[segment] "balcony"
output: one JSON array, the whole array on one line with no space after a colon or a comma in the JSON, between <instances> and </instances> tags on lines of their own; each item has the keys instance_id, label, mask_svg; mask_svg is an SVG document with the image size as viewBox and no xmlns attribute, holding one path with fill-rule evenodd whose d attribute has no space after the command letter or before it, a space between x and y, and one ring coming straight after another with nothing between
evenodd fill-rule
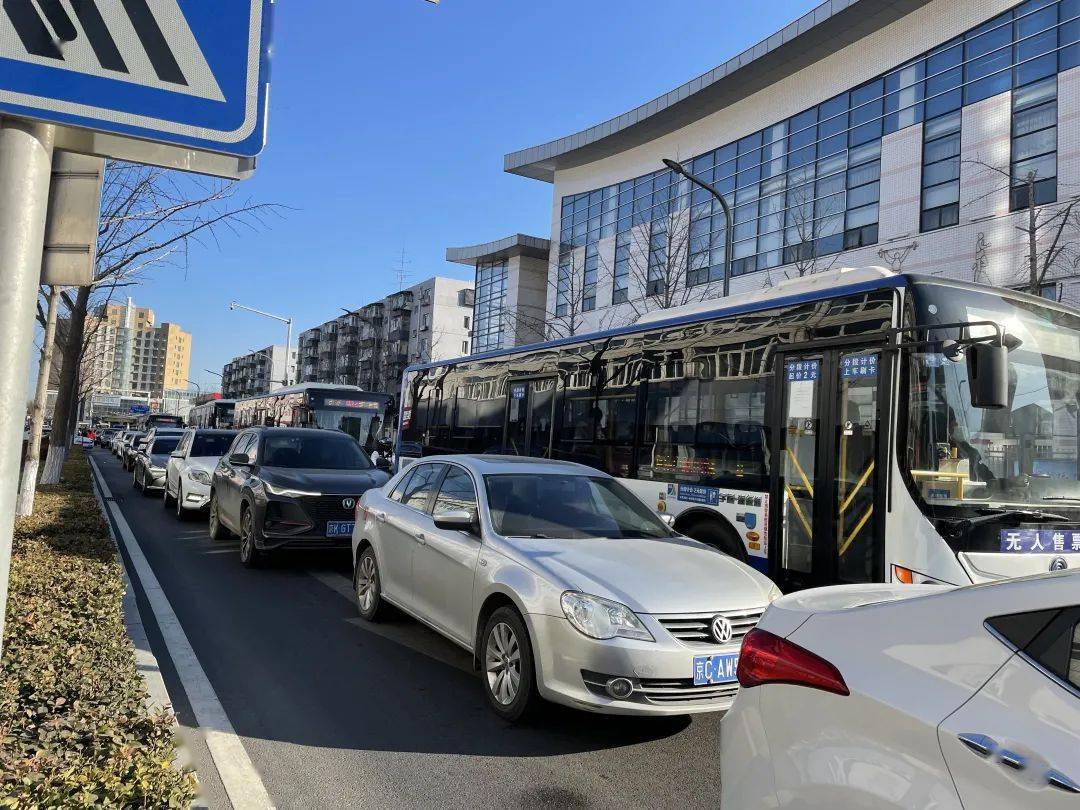
<instances>
[{"instance_id":1,"label":"balcony","mask_svg":"<svg viewBox=\"0 0 1080 810\"><path fill-rule=\"evenodd\" d=\"M387 336L388 342L404 341L408 342L410 333L408 328L401 328L390 331Z\"/></svg>"}]
</instances>

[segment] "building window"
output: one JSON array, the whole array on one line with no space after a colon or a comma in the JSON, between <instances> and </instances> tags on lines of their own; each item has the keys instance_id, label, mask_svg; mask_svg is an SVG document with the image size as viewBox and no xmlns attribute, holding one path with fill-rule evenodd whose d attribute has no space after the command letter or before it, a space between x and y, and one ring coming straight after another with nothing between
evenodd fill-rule
<instances>
[{"instance_id":1,"label":"building window","mask_svg":"<svg viewBox=\"0 0 1080 810\"><path fill-rule=\"evenodd\" d=\"M573 289L573 247L565 246L561 251L558 269L556 288L555 317L565 317L570 313Z\"/></svg>"},{"instance_id":2,"label":"building window","mask_svg":"<svg viewBox=\"0 0 1080 810\"><path fill-rule=\"evenodd\" d=\"M628 229L617 233L615 241L615 259L613 277L612 304L618 304L625 303L628 299L630 267L630 231Z\"/></svg>"},{"instance_id":3,"label":"building window","mask_svg":"<svg viewBox=\"0 0 1080 810\"><path fill-rule=\"evenodd\" d=\"M959 217L960 157L961 110L957 110L927 121L924 126L921 210L920 231L930 231L958 224Z\"/></svg>"},{"instance_id":4,"label":"building window","mask_svg":"<svg viewBox=\"0 0 1080 810\"><path fill-rule=\"evenodd\" d=\"M502 331L507 280L507 264L505 260L481 262L477 264L472 346L474 352L481 352L500 348L502 341Z\"/></svg>"},{"instance_id":5,"label":"building window","mask_svg":"<svg viewBox=\"0 0 1080 810\"><path fill-rule=\"evenodd\" d=\"M462 341L462 346L461 351L463 355L467 355L469 352L468 344L468 340Z\"/></svg>"},{"instance_id":6,"label":"building window","mask_svg":"<svg viewBox=\"0 0 1080 810\"><path fill-rule=\"evenodd\" d=\"M1057 196L1057 76L1051 77L1014 90L1012 100L1010 210L1014 211L1029 208L1032 185L1034 188L1034 205L1056 202Z\"/></svg>"},{"instance_id":7,"label":"building window","mask_svg":"<svg viewBox=\"0 0 1080 810\"><path fill-rule=\"evenodd\" d=\"M469 329L470 325L470 317L468 316L464 316L463 319L463 328L468 329Z\"/></svg>"},{"instance_id":8,"label":"building window","mask_svg":"<svg viewBox=\"0 0 1080 810\"><path fill-rule=\"evenodd\" d=\"M582 311L593 311L596 307L596 296L598 265L598 247L595 243L586 245L583 277L582 296Z\"/></svg>"},{"instance_id":9,"label":"building window","mask_svg":"<svg viewBox=\"0 0 1080 810\"><path fill-rule=\"evenodd\" d=\"M669 220L665 217L652 220L650 226L646 287L646 296L657 296L662 295L666 292L668 284L668 270Z\"/></svg>"}]
</instances>

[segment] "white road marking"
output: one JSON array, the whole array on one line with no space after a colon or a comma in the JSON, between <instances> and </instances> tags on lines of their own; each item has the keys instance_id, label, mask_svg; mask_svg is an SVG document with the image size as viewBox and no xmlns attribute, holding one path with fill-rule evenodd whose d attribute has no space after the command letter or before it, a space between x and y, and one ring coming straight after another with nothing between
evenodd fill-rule
<instances>
[{"instance_id":1,"label":"white road marking","mask_svg":"<svg viewBox=\"0 0 1080 810\"><path fill-rule=\"evenodd\" d=\"M218 698L161 586L113 497L95 460L90 458L97 480L131 561L134 575L141 583L186 694L229 799L235 808L270 808L274 806L258 773Z\"/></svg>"}]
</instances>

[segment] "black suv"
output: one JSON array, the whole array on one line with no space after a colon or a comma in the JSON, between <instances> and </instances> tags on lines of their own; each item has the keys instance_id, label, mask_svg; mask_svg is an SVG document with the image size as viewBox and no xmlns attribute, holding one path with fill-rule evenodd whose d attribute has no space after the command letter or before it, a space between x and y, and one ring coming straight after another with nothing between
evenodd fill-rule
<instances>
[{"instance_id":1,"label":"black suv","mask_svg":"<svg viewBox=\"0 0 1080 810\"><path fill-rule=\"evenodd\" d=\"M356 506L362 493L387 482L388 474L376 468L360 445L348 434L327 429L255 427L241 431L214 471L211 486L209 528L211 538L217 541L235 533L240 537L240 559L247 568L261 565L274 550L350 548Z\"/></svg>"}]
</instances>

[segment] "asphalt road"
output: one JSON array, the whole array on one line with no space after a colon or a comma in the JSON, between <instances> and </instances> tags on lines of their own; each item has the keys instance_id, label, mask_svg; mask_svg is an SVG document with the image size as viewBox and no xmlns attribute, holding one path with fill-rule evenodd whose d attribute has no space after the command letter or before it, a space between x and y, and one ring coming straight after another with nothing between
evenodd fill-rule
<instances>
[{"instance_id":1,"label":"asphalt road","mask_svg":"<svg viewBox=\"0 0 1080 810\"><path fill-rule=\"evenodd\" d=\"M162 507L160 493L148 498L135 491L118 461L103 449L92 453L276 807L432 806L455 807L643 807L716 806L719 802L719 720L714 716L655 719L603 717L551 706L528 726L511 726L496 718L486 706L468 654L409 618L397 617L374 626L359 619L351 594L349 560L343 556L299 555L276 561L270 569L248 571L241 567L235 542L212 543L203 518L181 523ZM181 722L183 738L203 784L203 798L210 807L229 806L141 588L134 586L150 639Z\"/></svg>"}]
</instances>

